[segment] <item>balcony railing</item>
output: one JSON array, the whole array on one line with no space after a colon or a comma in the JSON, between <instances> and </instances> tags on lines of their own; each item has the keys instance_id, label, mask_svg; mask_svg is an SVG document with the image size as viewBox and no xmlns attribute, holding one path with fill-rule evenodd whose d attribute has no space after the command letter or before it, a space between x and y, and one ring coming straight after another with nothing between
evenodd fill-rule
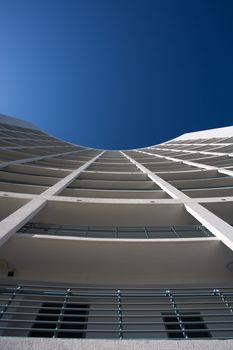
<instances>
[{"instance_id":1,"label":"balcony railing","mask_svg":"<svg viewBox=\"0 0 233 350\"><path fill-rule=\"evenodd\" d=\"M46 235L67 236L71 236L91 238L132 239L150 239L193 238L214 237L214 235L203 226L201 225L176 226L144 227L130 227L108 226L84 226L64 225L33 223L28 223L20 229L19 233Z\"/></svg>"},{"instance_id":2,"label":"balcony railing","mask_svg":"<svg viewBox=\"0 0 233 350\"><path fill-rule=\"evenodd\" d=\"M233 295L233 288L147 288L110 288L57 286L11 285L1 285L0 290L0 335L5 336L71 338L134 339L138 338L161 339L201 339L205 338L228 339L233 338L233 311L232 307Z\"/></svg>"}]
</instances>

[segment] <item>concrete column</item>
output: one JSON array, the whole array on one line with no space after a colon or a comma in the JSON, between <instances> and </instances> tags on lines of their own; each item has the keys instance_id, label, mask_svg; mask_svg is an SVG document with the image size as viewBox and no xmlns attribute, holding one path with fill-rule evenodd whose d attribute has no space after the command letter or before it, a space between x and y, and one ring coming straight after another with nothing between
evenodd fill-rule
<instances>
[{"instance_id":1,"label":"concrete column","mask_svg":"<svg viewBox=\"0 0 233 350\"><path fill-rule=\"evenodd\" d=\"M97 159L105 152L101 152L93 158L77 169L73 171L68 175L64 178L59 181L51 187L38 196L27 203L6 218L0 222L0 246L3 244L27 222L45 206L47 202L52 196L57 194L63 190L67 186L79 175L81 171L83 171L87 168Z\"/></svg>"},{"instance_id":2,"label":"concrete column","mask_svg":"<svg viewBox=\"0 0 233 350\"><path fill-rule=\"evenodd\" d=\"M123 152L120 152L125 156L142 171L148 175L148 177L158 185L167 193L174 198L179 199L183 204L188 212L194 217L211 232L218 238L227 246L233 251L233 227L211 212L198 203L193 203L191 198L186 195L182 192L155 174L135 160L127 155Z\"/></svg>"}]
</instances>

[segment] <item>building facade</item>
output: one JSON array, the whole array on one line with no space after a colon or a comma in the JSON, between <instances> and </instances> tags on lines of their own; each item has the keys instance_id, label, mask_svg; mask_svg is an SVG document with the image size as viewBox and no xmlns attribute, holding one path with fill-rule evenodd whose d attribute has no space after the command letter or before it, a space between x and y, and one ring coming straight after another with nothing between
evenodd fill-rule
<instances>
[{"instance_id":1,"label":"building facade","mask_svg":"<svg viewBox=\"0 0 233 350\"><path fill-rule=\"evenodd\" d=\"M147 148L122 151L106 151L82 147L52 137L29 123L13 118L1 116L0 121L0 276L1 280L0 295L0 349L111 349L233 349L233 295L233 127L186 134L173 140Z\"/></svg>"}]
</instances>

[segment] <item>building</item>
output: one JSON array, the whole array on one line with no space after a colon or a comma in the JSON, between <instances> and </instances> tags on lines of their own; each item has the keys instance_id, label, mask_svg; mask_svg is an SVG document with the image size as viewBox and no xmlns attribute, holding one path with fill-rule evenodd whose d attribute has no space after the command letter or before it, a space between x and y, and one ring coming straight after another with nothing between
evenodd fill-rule
<instances>
[{"instance_id":1,"label":"building","mask_svg":"<svg viewBox=\"0 0 233 350\"><path fill-rule=\"evenodd\" d=\"M0 349L157 349L233 349L233 343L233 226L233 127L186 134L173 140L151 147L126 151L104 151L82 147L59 140L45 133L29 123L9 117L0 116L0 201L1 205L0 240L0 274L1 278L0 329Z\"/></svg>"}]
</instances>

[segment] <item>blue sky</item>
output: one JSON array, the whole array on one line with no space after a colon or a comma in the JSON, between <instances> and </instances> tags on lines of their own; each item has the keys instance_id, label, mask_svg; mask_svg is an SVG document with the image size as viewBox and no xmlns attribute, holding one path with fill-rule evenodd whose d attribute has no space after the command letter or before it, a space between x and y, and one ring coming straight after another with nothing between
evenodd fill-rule
<instances>
[{"instance_id":1,"label":"blue sky","mask_svg":"<svg viewBox=\"0 0 233 350\"><path fill-rule=\"evenodd\" d=\"M22 118L31 121L41 128L58 137L87 146L109 149L123 149L147 146L175 137L182 133L196 130L233 125L233 1L220 0L35 0L0 0L0 113Z\"/></svg>"}]
</instances>

